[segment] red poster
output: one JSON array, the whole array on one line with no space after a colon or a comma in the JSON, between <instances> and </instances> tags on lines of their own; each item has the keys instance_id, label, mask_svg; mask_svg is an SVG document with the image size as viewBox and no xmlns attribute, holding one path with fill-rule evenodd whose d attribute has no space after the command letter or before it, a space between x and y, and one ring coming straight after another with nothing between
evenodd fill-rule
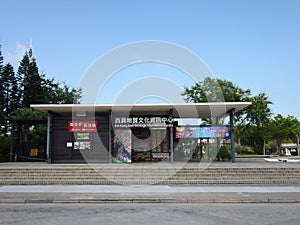
<instances>
[{"instance_id":1,"label":"red poster","mask_svg":"<svg viewBox=\"0 0 300 225\"><path fill-rule=\"evenodd\" d=\"M68 132L97 132L98 126L98 121L68 121Z\"/></svg>"}]
</instances>

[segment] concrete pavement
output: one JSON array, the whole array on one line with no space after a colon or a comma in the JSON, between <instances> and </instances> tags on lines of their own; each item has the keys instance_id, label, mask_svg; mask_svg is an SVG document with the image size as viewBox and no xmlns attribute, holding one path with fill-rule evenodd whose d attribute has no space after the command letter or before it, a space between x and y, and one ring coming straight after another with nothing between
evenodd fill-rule
<instances>
[{"instance_id":1,"label":"concrete pavement","mask_svg":"<svg viewBox=\"0 0 300 225\"><path fill-rule=\"evenodd\" d=\"M118 185L30 185L26 186L0 186L0 203L300 203L300 186L288 186L284 185L278 186L269 186L221 185L186 185L182 186L172 185L132 185L128 186Z\"/></svg>"},{"instance_id":2,"label":"concrete pavement","mask_svg":"<svg viewBox=\"0 0 300 225\"><path fill-rule=\"evenodd\" d=\"M234 184L227 185L221 184L210 185L200 184L197 185L189 184L187 185L4 185L0 186L0 203L300 203L300 184L290 185L269 184L254 185L248 184L244 185ZM0 169L14 168L27 169L31 168L35 169L42 168L67 168L76 169L93 167L97 168L112 169L119 169L121 170L135 168L147 168L149 167L163 170L167 168L182 167L178 164L161 163L145 164L140 163L130 165L124 164L99 164L95 165L87 164L58 164L36 163L0 163ZM263 169L280 168L284 169L289 168L297 170L300 166L300 163L276 163L260 162L226 163L221 163L215 162L208 165L196 163L187 163L184 168L198 168L202 166L212 168L242 168L254 168Z\"/></svg>"},{"instance_id":3,"label":"concrete pavement","mask_svg":"<svg viewBox=\"0 0 300 225\"><path fill-rule=\"evenodd\" d=\"M44 162L8 162L0 163L0 169L15 168L62 168L124 168L163 168L180 168L184 167L189 168L242 168L300 168L300 163L288 162L282 162L252 161L248 161L242 162L237 161L236 163L226 162L187 162L172 162L174 163L166 162L149 162L145 163L141 162L137 163L72 163L57 163L51 164ZM300 159L300 158L296 157L291 158L294 159Z\"/></svg>"},{"instance_id":4,"label":"concrete pavement","mask_svg":"<svg viewBox=\"0 0 300 225\"><path fill-rule=\"evenodd\" d=\"M253 225L299 225L300 217L300 204L275 203L271 204L209 204L186 203L172 204L134 204L130 203L118 204L41 204L36 203L34 204L0 204L0 225L47 225L63 225L102 224L109 225L113 224L132 225L138 224L149 225L157 224L162 225L186 224L191 225Z\"/></svg>"}]
</instances>

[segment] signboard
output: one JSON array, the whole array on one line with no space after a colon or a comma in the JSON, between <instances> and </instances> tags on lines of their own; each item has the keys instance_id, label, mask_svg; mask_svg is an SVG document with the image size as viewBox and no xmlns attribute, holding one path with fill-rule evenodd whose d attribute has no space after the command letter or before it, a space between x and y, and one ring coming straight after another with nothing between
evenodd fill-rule
<instances>
[{"instance_id":1,"label":"signboard","mask_svg":"<svg viewBox=\"0 0 300 225\"><path fill-rule=\"evenodd\" d=\"M190 126L176 127L176 138L230 138L230 127L228 126L216 126L209 125L205 126Z\"/></svg>"},{"instance_id":2,"label":"signboard","mask_svg":"<svg viewBox=\"0 0 300 225\"><path fill-rule=\"evenodd\" d=\"M80 132L97 132L98 126L98 121L68 121L68 132L75 132L73 133Z\"/></svg>"},{"instance_id":3,"label":"signboard","mask_svg":"<svg viewBox=\"0 0 300 225\"><path fill-rule=\"evenodd\" d=\"M38 155L38 149L36 148L32 148L30 152L30 156L33 157L37 157Z\"/></svg>"},{"instance_id":4,"label":"signboard","mask_svg":"<svg viewBox=\"0 0 300 225\"><path fill-rule=\"evenodd\" d=\"M77 140L90 140L90 133L79 133L79 132L75 134L76 141Z\"/></svg>"},{"instance_id":5,"label":"signboard","mask_svg":"<svg viewBox=\"0 0 300 225\"><path fill-rule=\"evenodd\" d=\"M66 142L66 147L69 148L73 148L73 142L69 141L70 142Z\"/></svg>"},{"instance_id":6,"label":"signboard","mask_svg":"<svg viewBox=\"0 0 300 225\"><path fill-rule=\"evenodd\" d=\"M169 158L169 153L152 153L152 158L155 159L165 159Z\"/></svg>"},{"instance_id":7,"label":"signboard","mask_svg":"<svg viewBox=\"0 0 300 225\"><path fill-rule=\"evenodd\" d=\"M164 128L173 127L173 125L172 121L173 121L172 117L115 117L114 120L114 128L160 128Z\"/></svg>"}]
</instances>

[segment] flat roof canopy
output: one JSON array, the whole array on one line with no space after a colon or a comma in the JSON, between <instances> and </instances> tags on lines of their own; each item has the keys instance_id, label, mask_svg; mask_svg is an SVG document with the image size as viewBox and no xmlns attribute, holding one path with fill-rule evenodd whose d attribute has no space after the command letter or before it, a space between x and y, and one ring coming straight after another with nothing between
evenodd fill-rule
<instances>
[{"instance_id":1,"label":"flat roof canopy","mask_svg":"<svg viewBox=\"0 0 300 225\"><path fill-rule=\"evenodd\" d=\"M73 112L78 112L91 111L97 113L107 113L111 111L112 113L125 112L131 115L140 116L144 115L145 116L167 116L172 114L174 118L220 118L225 116L231 111L237 112L245 108L251 104L251 102L212 102L208 103L177 103L171 104L165 103L151 104L43 104L39 105L35 104L30 106L35 109L46 113L51 112L62 115L67 115Z\"/></svg>"}]
</instances>

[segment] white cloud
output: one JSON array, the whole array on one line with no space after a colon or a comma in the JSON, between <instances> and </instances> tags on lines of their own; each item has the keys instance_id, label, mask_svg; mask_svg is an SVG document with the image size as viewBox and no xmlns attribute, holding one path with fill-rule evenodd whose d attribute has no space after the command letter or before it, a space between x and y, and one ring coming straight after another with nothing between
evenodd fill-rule
<instances>
[{"instance_id":1,"label":"white cloud","mask_svg":"<svg viewBox=\"0 0 300 225\"><path fill-rule=\"evenodd\" d=\"M8 49L4 57L6 61L10 63L14 66L18 65L20 61L23 57L27 49L22 43L18 42L17 42L14 48L12 48Z\"/></svg>"}]
</instances>

